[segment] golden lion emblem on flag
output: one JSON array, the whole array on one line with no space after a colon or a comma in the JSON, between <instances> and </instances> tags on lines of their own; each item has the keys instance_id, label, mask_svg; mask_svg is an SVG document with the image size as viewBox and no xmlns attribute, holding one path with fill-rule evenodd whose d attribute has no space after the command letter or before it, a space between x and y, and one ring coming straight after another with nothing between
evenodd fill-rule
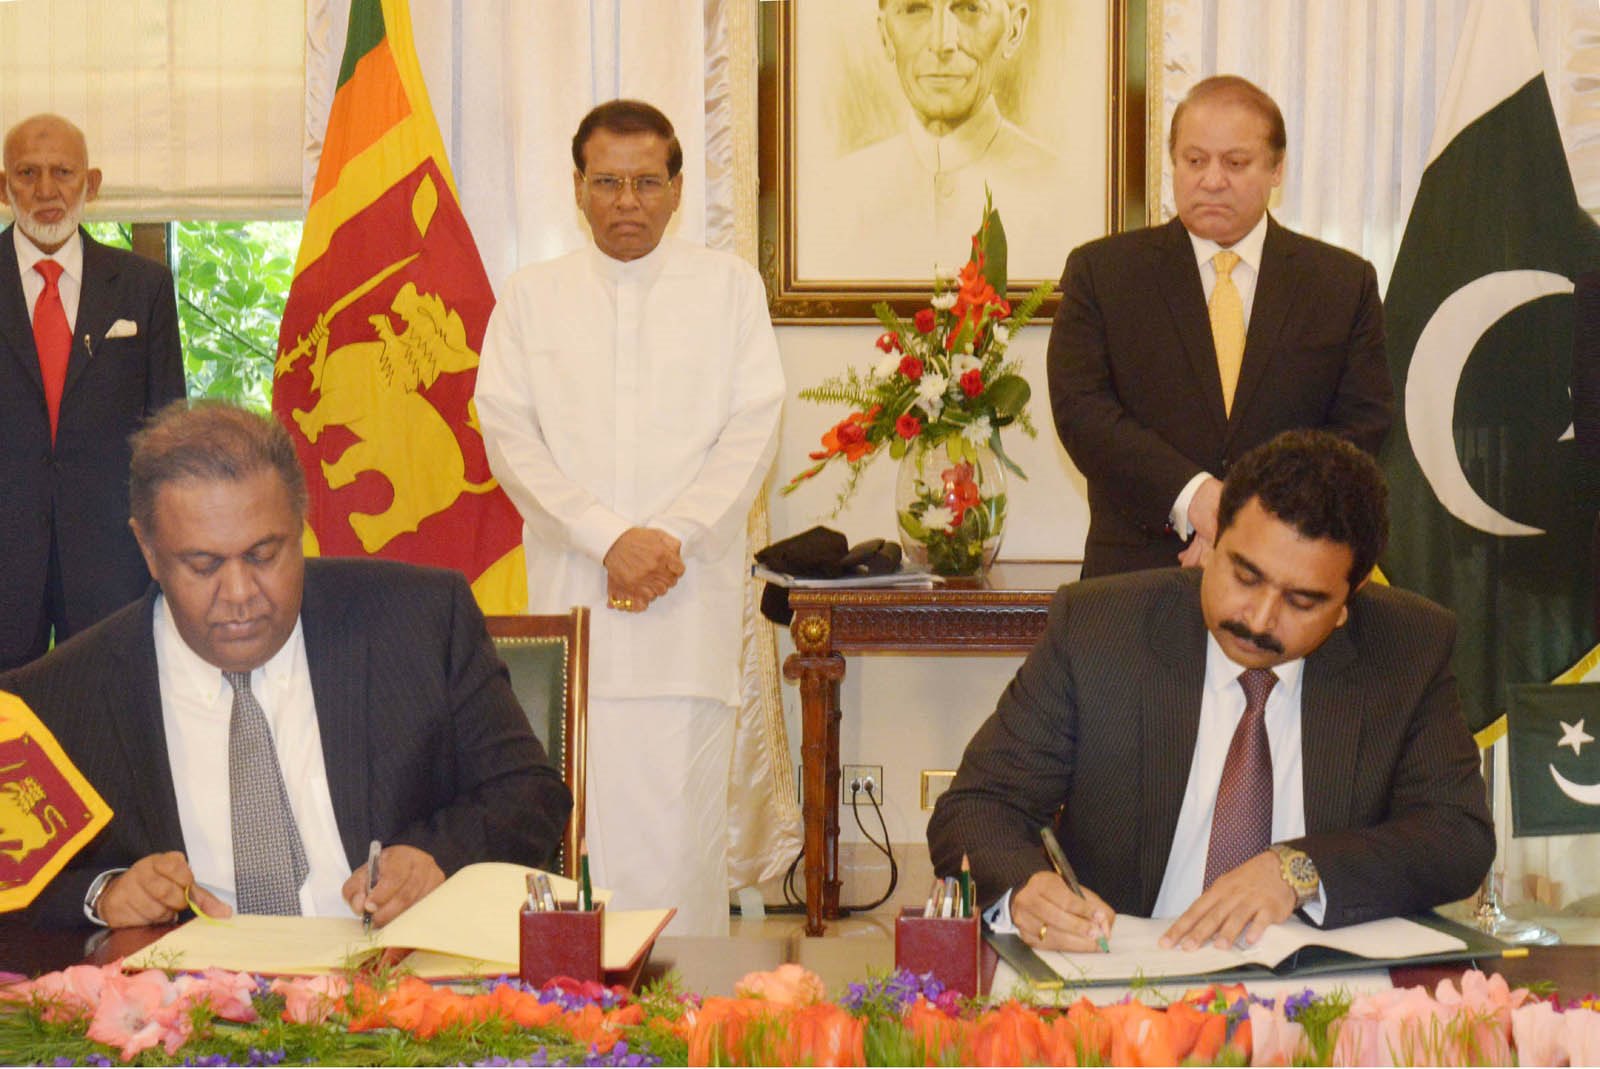
<instances>
[{"instance_id":1,"label":"golden lion emblem on flag","mask_svg":"<svg viewBox=\"0 0 1600 1069\"><path fill-rule=\"evenodd\" d=\"M25 908L79 850L89 843L111 819L112 811L68 759L52 735L25 704L14 695L0 692L0 912Z\"/></svg>"}]
</instances>

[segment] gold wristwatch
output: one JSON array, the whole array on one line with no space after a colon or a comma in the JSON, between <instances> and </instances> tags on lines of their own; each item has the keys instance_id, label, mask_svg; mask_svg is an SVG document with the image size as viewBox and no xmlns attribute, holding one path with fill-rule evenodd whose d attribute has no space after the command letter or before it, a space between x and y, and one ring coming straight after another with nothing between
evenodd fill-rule
<instances>
[{"instance_id":1,"label":"gold wristwatch","mask_svg":"<svg viewBox=\"0 0 1600 1069\"><path fill-rule=\"evenodd\" d=\"M1320 885L1320 878L1314 862L1305 852L1284 844L1273 844L1269 847L1278 857L1280 864L1280 873L1284 881L1296 895L1296 908L1301 907L1318 896Z\"/></svg>"}]
</instances>

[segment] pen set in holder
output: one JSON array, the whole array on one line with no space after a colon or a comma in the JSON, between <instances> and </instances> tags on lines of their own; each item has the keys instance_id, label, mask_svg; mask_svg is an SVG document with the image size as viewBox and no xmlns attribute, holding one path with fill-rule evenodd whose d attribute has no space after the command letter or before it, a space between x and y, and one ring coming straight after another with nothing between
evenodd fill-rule
<instances>
[{"instance_id":1,"label":"pen set in holder","mask_svg":"<svg viewBox=\"0 0 1600 1069\"><path fill-rule=\"evenodd\" d=\"M960 876L935 879L924 907L906 907L896 919L895 936L895 966L919 975L930 972L948 988L967 996L977 996L985 986L980 967L980 919L976 916L972 879L965 856Z\"/></svg>"},{"instance_id":2,"label":"pen set in holder","mask_svg":"<svg viewBox=\"0 0 1600 1069\"><path fill-rule=\"evenodd\" d=\"M528 875L528 895L520 912L520 980L539 987L552 978L562 976L580 980L604 982L602 950L604 905L594 903L588 873L587 853L580 856L580 880L576 902L561 902L555 898L548 877L541 872Z\"/></svg>"}]
</instances>

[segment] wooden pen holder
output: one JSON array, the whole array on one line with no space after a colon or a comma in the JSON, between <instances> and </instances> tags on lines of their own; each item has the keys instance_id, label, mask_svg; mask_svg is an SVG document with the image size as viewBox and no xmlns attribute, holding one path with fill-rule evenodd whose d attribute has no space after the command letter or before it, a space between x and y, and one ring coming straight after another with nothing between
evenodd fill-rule
<instances>
[{"instance_id":1,"label":"wooden pen holder","mask_svg":"<svg viewBox=\"0 0 1600 1069\"><path fill-rule=\"evenodd\" d=\"M553 977L564 976L583 981L605 982L602 960L604 903L598 904L591 910L578 910L574 902L559 902L553 911L520 910L520 980L530 985L541 986Z\"/></svg>"},{"instance_id":2,"label":"wooden pen holder","mask_svg":"<svg viewBox=\"0 0 1600 1069\"><path fill-rule=\"evenodd\" d=\"M960 918L923 917L921 907L906 907L895 920L895 966L919 975L930 972L948 988L974 998L986 988L980 968L980 921L978 917Z\"/></svg>"}]
</instances>

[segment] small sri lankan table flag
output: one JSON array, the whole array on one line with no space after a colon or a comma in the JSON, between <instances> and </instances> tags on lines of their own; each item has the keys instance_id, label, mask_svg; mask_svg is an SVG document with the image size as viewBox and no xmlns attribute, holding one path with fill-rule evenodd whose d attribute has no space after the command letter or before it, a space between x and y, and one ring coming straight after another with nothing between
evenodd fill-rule
<instances>
[{"instance_id":1,"label":"small sri lankan table flag","mask_svg":"<svg viewBox=\"0 0 1600 1069\"><path fill-rule=\"evenodd\" d=\"M495 299L463 213L417 60L406 0L352 0L344 55L281 329L273 392L273 412L294 438L309 487L307 554L377 556L457 569L466 575L485 613L518 613L527 606L520 517L489 471L472 399L481 343Z\"/></svg>"},{"instance_id":2,"label":"small sri lankan table flag","mask_svg":"<svg viewBox=\"0 0 1600 1069\"><path fill-rule=\"evenodd\" d=\"M1507 717L1509 783L1515 837L1600 833L1600 721L1600 683L1512 685Z\"/></svg>"},{"instance_id":3,"label":"small sri lankan table flag","mask_svg":"<svg viewBox=\"0 0 1600 1069\"><path fill-rule=\"evenodd\" d=\"M0 913L26 908L63 868L111 820L112 810L70 761L53 736L19 697L0 691Z\"/></svg>"}]
</instances>

